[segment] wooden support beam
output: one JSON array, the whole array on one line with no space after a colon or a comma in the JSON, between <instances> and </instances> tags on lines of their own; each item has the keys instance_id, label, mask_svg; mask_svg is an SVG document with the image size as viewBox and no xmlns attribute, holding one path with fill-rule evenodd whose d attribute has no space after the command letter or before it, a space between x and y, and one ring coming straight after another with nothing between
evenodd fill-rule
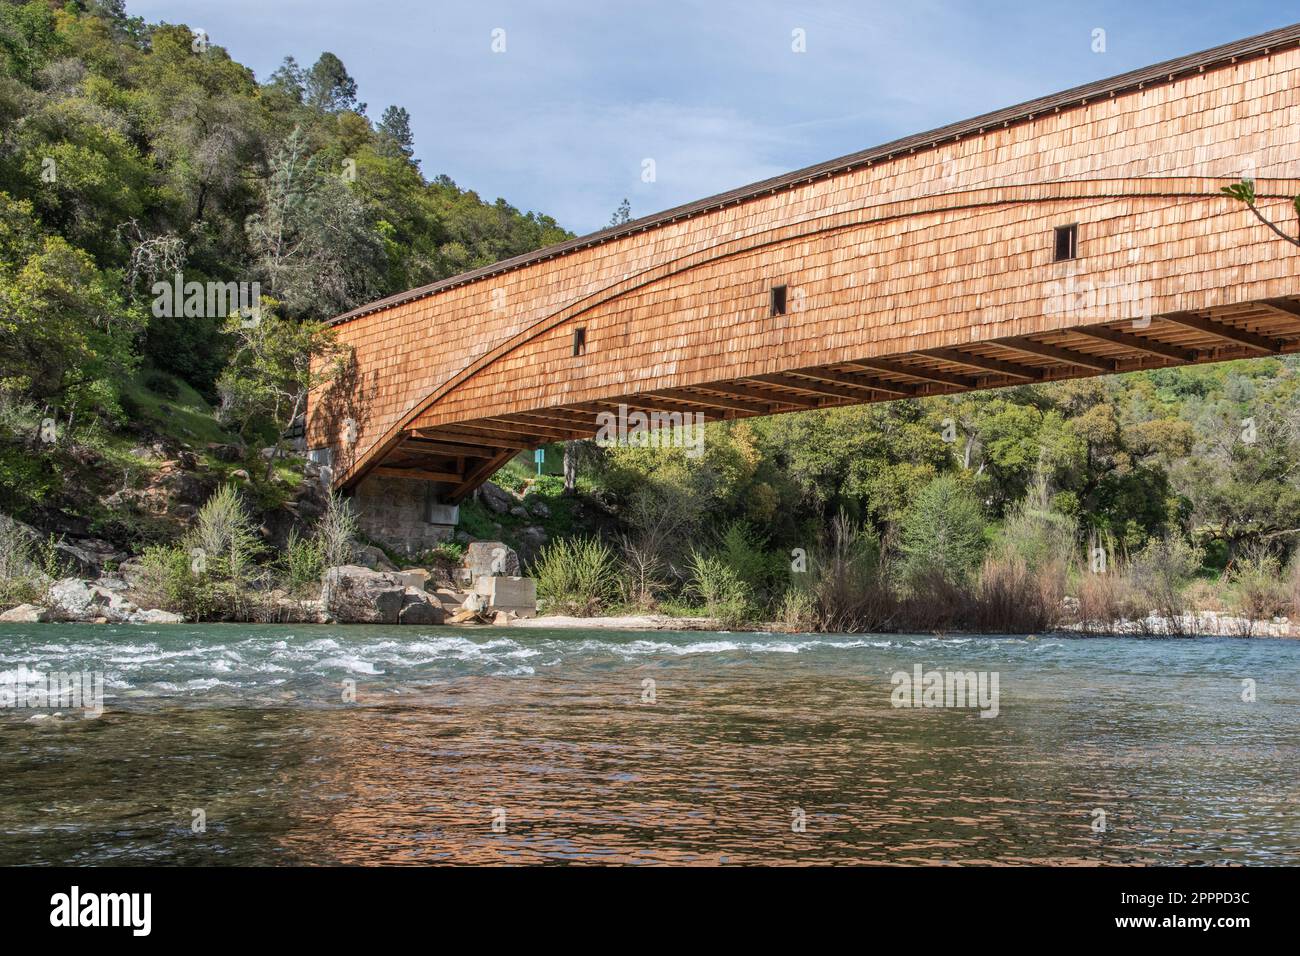
<instances>
[{"instance_id":1,"label":"wooden support beam","mask_svg":"<svg viewBox=\"0 0 1300 956\"><path fill-rule=\"evenodd\" d=\"M558 441L568 440L577 429L571 426L555 425L542 425L529 422L515 422L502 418L494 418L473 421L473 427L480 427L486 430L498 431L504 434L514 433L528 435L536 435Z\"/></svg>"},{"instance_id":2,"label":"wooden support beam","mask_svg":"<svg viewBox=\"0 0 1300 956\"><path fill-rule=\"evenodd\" d=\"M507 450L480 464L464 476L464 480L451 491L447 498L449 504L459 504L465 497L517 454L516 450Z\"/></svg>"},{"instance_id":3,"label":"wooden support beam","mask_svg":"<svg viewBox=\"0 0 1300 956\"><path fill-rule=\"evenodd\" d=\"M1092 326L1070 329L1074 333L1084 335L1113 343L1124 347L1184 363L1195 362L1198 358L1198 353L1192 350L1160 342L1103 326Z\"/></svg>"},{"instance_id":4,"label":"wooden support beam","mask_svg":"<svg viewBox=\"0 0 1300 956\"><path fill-rule=\"evenodd\" d=\"M371 470L370 474L381 477L387 477L458 483L464 479L464 475L455 472L441 471L435 471L418 468L409 468L395 467L388 464L377 466Z\"/></svg>"},{"instance_id":5,"label":"wooden support beam","mask_svg":"<svg viewBox=\"0 0 1300 956\"><path fill-rule=\"evenodd\" d=\"M770 410L769 405L701 393L684 389L673 389L671 390L659 390L653 393L647 393L656 396L660 396L722 410L740 411L758 414L767 414Z\"/></svg>"},{"instance_id":6,"label":"wooden support beam","mask_svg":"<svg viewBox=\"0 0 1300 956\"><path fill-rule=\"evenodd\" d=\"M773 406L788 406L807 409L820 407L820 400L804 396L794 396L767 391L734 382L712 383L699 387L764 403Z\"/></svg>"},{"instance_id":7,"label":"wooden support beam","mask_svg":"<svg viewBox=\"0 0 1300 956\"><path fill-rule=\"evenodd\" d=\"M1026 337L993 340L993 344L1018 352L1052 359L1058 362L1106 373L1112 373L1118 371L1118 362L1110 357L1090 355L1076 350L1034 341Z\"/></svg>"},{"instance_id":8,"label":"wooden support beam","mask_svg":"<svg viewBox=\"0 0 1300 956\"><path fill-rule=\"evenodd\" d=\"M507 417L513 420L520 420L536 418L544 418L579 426L584 426L590 423L591 419L590 414L580 408L560 407L550 407L552 408L539 409L521 413L515 413Z\"/></svg>"},{"instance_id":9,"label":"wooden support beam","mask_svg":"<svg viewBox=\"0 0 1300 956\"><path fill-rule=\"evenodd\" d=\"M618 397L607 401L598 401L591 404L598 406L604 405L610 410L616 411L621 404L633 411L639 411L649 414L691 414L704 413L707 420L722 420L728 413L720 409L714 409L713 413L703 411L699 405L663 396L656 393L647 393L639 395Z\"/></svg>"},{"instance_id":10,"label":"wooden support beam","mask_svg":"<svg viewBox=\"0 0 1300 956\"><path fill-rule=\"evenodd\" d=\"M579 431L588 427L591 422L590 417L572 413L561 414L548 410L543 412L513 413L508 417L503 417L495 420L528 427L541 426L554 429Z\"/></svg>"},{"instance_id":11,"label":"wooden support beam","mask_svg":"<svg viewBox=\"0 0 1300 956\"><path fill-rule=\"evenodd\" d=\"M433 441L419 438L408 438L404 439L398 447L403 451L408 451L419 454L440 455L450 457L468 457L487 458L495 454L494 450L485 446L468 445Z\"/></svg>"},{"instance_id":12,"label":"wooden support beam","mask_svg":"<svg viewBox=\"0 0 1300 956\"><path fill-rule=\"evenodd\" d=\"M1278 340L1246 330L1227 325L1223 323L1191 313L1182 312L1159 315L1158 319L1209 334L1221 339L1267 354L1279 354L1282 350L1284 343Z\"/></svg>"},{"instance_id":13,"label":"wooden support beam","mask_svg":"<svg viewBox=\"0 0 1300 956\"><path fill-rule=\"evenodd\" d=\"M723 417L721 410L707 411L697 406L666 399L657 399L653 396L625 396L602 400L594 400L577 407L590 409L588 432L595 435L602 426L597 420L598 414L618 414L622 405L630 413L634 412L648 415L670 415L674 414L687 415L704 414L706 420L719 420Z\"/></svg>"},{"instance_id":14,"label":"wooden support beam","mask_svg":"<svg viewBox=\"0 0 1300 956\"><path fill-rule=\"evenodd\" d=\"M420 435L426 435L435 441L441 439L457 443L485 446L491 449L519 451L526 447L532 447L533 443L500 436L479 431L470 431L460 425L452 426L439 426L435 429L421 429L417 430ZM544 443L539 441L535 444Z\"/></svg>"},{"instance_id":15,"label":"wooden support beam","mask_svg":"<svg viewBox=\"0 0 1300 956\"><path fill-rule=\"evenodd\" d=\"M855 397L840 390L834 389L824 384L780 374L768 374L764 375L747 376L745 380L772 384L797 389L840 400L851 400Z\"/></svg>"},{"instance_id":16,"label":"wooden support beam","mask_svg":"<svg viewBox=\"0 0 1300 956\"><path fill-rule=\"evenodd\" d=\"M1300 321L1300 305L1293 301L1285 299L1260 300L1257 304L1277 314Z\"/></svg>"},{"instance_id":17,"label":"wooden support beam","mask_svg":"<svg viewBox=\"0 0 1300 956\"><path fill-rule=\"evenodd\" d=\"M935 370L920 368L885 359L864 359L845 363L866 369L902 375L921 381L967 388L974 388L979 384L976 378ZM881 387L900 388L907 387L896 382L891 385Z\"/></svg>"},{"instance_id":18,"label":"wooden support beam","mask_svg":"<svg viewBox=\"0 0 1300 956\"><path fill-rule=\"evenodd\" d=\"M945 348L927 349L919 354L929 355L949 362L1028 381L1040 381L1045 378L1045 371L1002 361L984 356L970 354L955 349Z\"/></svg>"},{"instance_id":19,"label":"wooden support beam","mask_svg":"<svg viewBox=\"0 0 1300 956\"><path fill-rule=\"evenodd\" d=\"M897 383L889 384L880 383L877 379L866 377L858 377L821 369L799 369L790 374L833 384L842 384L851 388L863 390L874 393L897 397L912 395L916 390Z\"/></svg>"}]
</instances>

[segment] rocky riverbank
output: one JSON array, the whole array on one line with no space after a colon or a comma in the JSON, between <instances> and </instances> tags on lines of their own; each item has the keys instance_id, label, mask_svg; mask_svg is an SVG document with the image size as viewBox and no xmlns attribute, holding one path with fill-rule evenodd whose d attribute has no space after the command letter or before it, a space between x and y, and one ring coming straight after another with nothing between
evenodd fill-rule
<instances>
[{"instance_id":1,"label":"rocky riverbank","mask_svg":"<svg viewBox=\"0 0 1300 956\"><path fill-rule=\"evenodd\" d=\"M474 542L466 550L463 564L453 574L445 568L393 568L376 548L357 548L356 556L388 567L366 567L356 563L326 568L317 589L292 594L280 588L252 588L238 597L246 612L237 619L258 623L432 625L453 624L511 624L536 613L535 589L529 579L520 577L518 556L500 542ZM164 624L184 622L184 615L153 606L146 568L139 560L127 559L114 573L90 578L71 577L39 581L33 589L41 596L0 613L0 623L68 622L114 624Z\"/></svg>"}]
</instances>

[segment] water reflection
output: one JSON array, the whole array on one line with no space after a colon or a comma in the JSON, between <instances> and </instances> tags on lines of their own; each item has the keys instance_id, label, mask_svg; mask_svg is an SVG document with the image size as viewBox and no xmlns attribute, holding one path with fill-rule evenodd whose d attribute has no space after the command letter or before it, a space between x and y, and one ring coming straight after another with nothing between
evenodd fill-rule
<instances>
[{"instance_id":1,"label":"water reflection","mask_svg":"<svg viewBox=\"0 0 1300 956\"><path fill-rule=\"evenodd\" d=\"M993 642L965 648L881 646L798 654L739 651L623 653L557 650L538 637L534 673L497 676L428 665L360 671L357 706L332 705L336 684L321 682L310 706L228 694L156 698L138 707L126 693L101 719L0 717L0 864L75 863L549 864L570 862L659 864L1300 863L1296 654L1293 646L1068 641L1049 653ZM890 708L888 672L922 657L932 663L999 668L1003 677L1001 714L990 721L972 710ZM1234 669L1244 658L1272 678L1269 692L1249 706L1236 698ZM654 704L641 698L646 676L657 682ZM195 809L206 813L206 832L192 832ZM1105 810L1106 832L1093 832L1096 809Z\"/></svg>"}]
</instances>

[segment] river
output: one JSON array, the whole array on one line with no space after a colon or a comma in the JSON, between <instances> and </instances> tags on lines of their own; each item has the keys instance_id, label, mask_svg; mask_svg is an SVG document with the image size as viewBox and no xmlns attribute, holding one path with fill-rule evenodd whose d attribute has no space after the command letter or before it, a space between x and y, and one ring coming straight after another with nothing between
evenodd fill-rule
<instances>
[{"instance_id":1,"label":"river","mask_svg":"<svg viewBox=\"0 0 1300 956\"><path fill-rule=\"evenodd\" d=\"M14 706L0 710L0 864L391 864L466 863L818 864L1081 863L1300 864L1300 641L1226 639L1175 640L690 633L369 627L0 625L0 690L27 676L86 671L103 676L103 714ZM996 678L996 708L899 706L893 676L917 667Z\"/></svg>"}]
</instances>

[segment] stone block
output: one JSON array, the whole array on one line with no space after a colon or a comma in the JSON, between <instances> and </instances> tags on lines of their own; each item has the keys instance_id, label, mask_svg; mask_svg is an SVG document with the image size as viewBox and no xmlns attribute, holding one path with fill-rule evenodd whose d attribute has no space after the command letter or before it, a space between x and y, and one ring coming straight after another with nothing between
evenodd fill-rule
<instances>
[{"instance_id":1,"label":"stone block","mask_svg":"<svg viewBox=\"0 0 1300 956\"><path fill-rule=\"evenodd\" d=\"M536 615L537 603L536 580L528 577L497 576L480 580L479 585L487 585L482 589L476 588L486 599L488 607L496 611L512 612L521 617L531 617Z\"/></svg>"},{"instance_id":2,"label":"stone block","mask_svg":"<svg viewBox=\"0 0 1300 956\"><path fill-rule=\"evenodd\" d=\"M469 570L471 581L476 582L480 577L496 575L518 575L520 571L519 558L515 551L499 541L475 541L468 546L462 561L463 566Z\"/></svg>"}]
</instances>

